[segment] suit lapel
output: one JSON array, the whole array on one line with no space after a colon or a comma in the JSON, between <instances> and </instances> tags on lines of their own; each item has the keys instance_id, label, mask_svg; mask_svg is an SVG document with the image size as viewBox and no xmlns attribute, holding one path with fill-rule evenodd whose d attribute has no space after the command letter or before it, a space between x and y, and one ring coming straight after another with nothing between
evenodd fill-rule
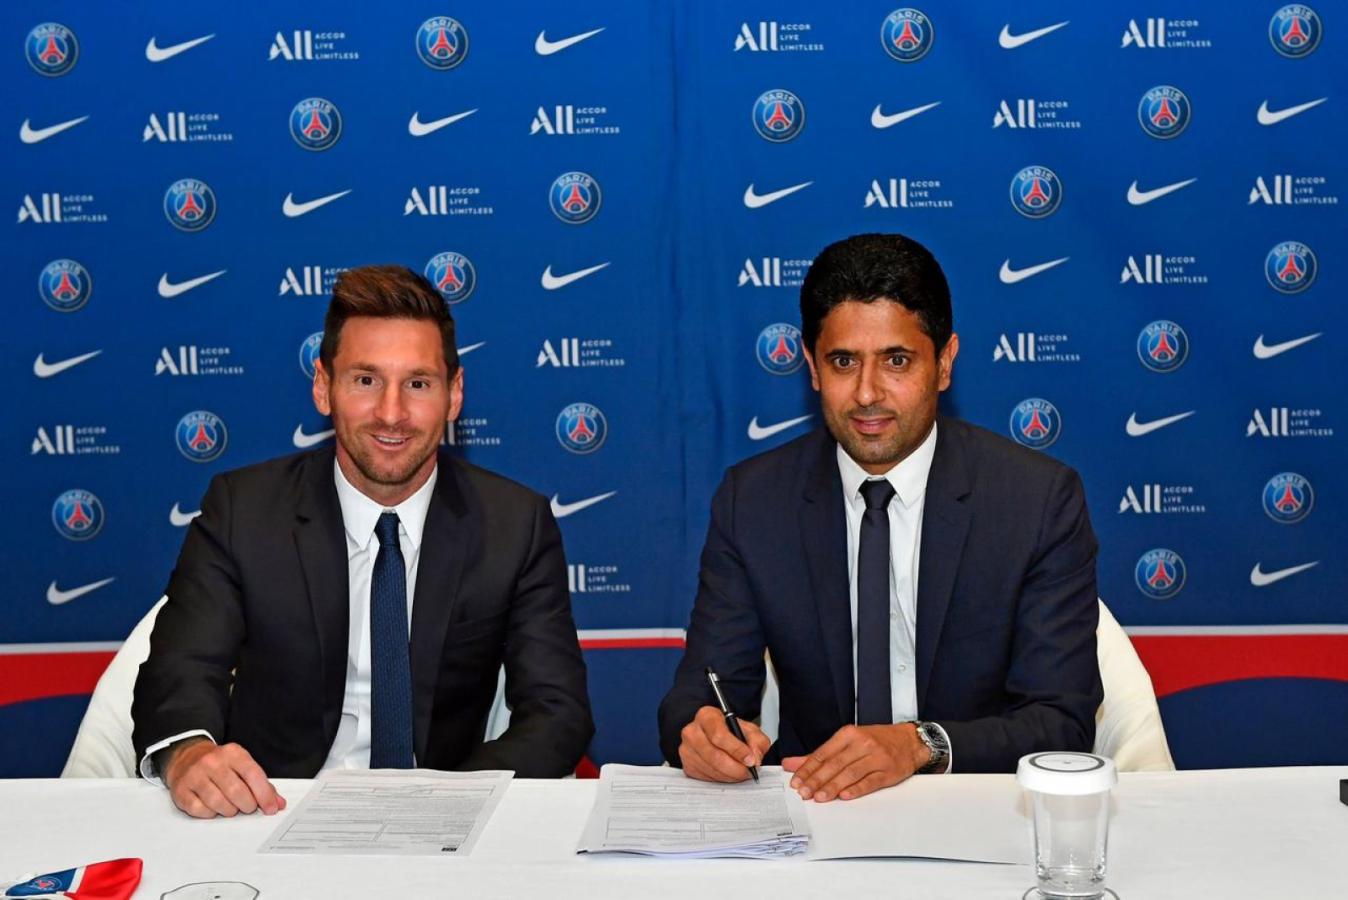
<instances>
[{"instance_id":1,"label":"suit lapel","mask_svg":"<svg viewBox=\"0 0 1348 900\"><path fill-rule=\"evenodd\" d=\"M821 635L834 687L839 719L845 723L853 722L855 703L852 648L852 628L847 569L847 543L841 479L836 461L836 445L826 432L820 431L817 452L808 463L800 524L802 541L818 615Z\"/></svg>"},{"instance_id":2,"label":"suit lapel","mask_svg":"<svg viewBox=\"0 0 1348 900\"><path fill-rule=\"evenodd\" d=\"M333 475L334 454L330 450L313 454L305 460L300 498L293 535L304 576L316 630L322 668L324 724L329 742L334 737L344 697L350 614L349 573L343 521Z\"/></svg>"},{"instance_id":3,"label":"suit lapel","mask_svg":"<svg viewBox=\"0 0 1348 900\"><path fill-rule=\"evenodd\" d=\"M923 515L919 568L916 627L917 697L919 711L923 708L931 670L945 620L970 523L970 511L964 500L970 491L961 438L956 424L942 418L938 424L937 444L928 480Z\"/></svg>"},{"instance_id":4,"label":"suit lapel","mask_svg":"<svg viewBox=\"0 0 1348 900\"><path fill-rule=\"evenodd\" d=\"M410 636L410 657L414 702L414 751L419 759L424 759L437 679L446 633L457 598L463 566L471 536L467 528L467 509L457 467L450 457L441 454L436 484L427 513L418 564Z\"/></svg>"}]
</instances>

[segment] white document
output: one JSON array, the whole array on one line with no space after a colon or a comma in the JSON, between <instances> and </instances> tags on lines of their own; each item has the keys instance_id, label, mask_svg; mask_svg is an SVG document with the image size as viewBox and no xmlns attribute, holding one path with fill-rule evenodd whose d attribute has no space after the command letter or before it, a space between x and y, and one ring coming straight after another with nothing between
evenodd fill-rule
<instances>
[{"instance_id":1,"label":"white document","mask_svg":"<svg viewBox=\"0 0 1348 900\"><path fill-rule=\"evenodd\" d=\"M588 820L578 852L625 852L657 856L698 858L715 857L775 858L803 854L808 847L808 833L801 802L795 792L788 789L780 767L760 767L760 783L750 780L732 785L691 780L679 768L603 765L595 803Z\"/></svg>"},{"instance_id":2,"label":"white document","mask_svg":"<svg viewBox=\"0 0 1348 900\"><path fill-rule=\"evenodd\" d=\"M509 771L446 772L430 770L329 770L321 773L299 806L288 814L259 850L264 853L352 855L469 855L514 775Z\"/></svg>"},{"instance_id":3,"label":"white document","mask_svg":"<svg viewBox=\"0 0 1348 900\"><path fill-rule=\"evenodd\" d=\"M968 774L956 776L922 775L855 800L804 803L811 835L809 859L872 857L910 857L992 863L1030 863L1032 851L1032 822L1026 800L1016 780L1003 775Z\"/></svg>"}]
</instances>

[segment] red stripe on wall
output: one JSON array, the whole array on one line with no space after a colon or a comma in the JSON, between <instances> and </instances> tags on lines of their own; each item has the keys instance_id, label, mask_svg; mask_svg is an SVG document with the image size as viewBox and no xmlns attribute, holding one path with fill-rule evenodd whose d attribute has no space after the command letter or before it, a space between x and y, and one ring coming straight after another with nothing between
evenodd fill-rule
<instances>
[{"instance_id":1,"label":"red stripe on wall","mask_svg":"<svg viewBox=\"0 0 1348 900\"><path fill-rule=\"evenodd\" d=\"M1158 698L1192 688L1225 682L1261 678L1308 678L1348 681L1348 634L1306 634L1302 635L1238 635L1130 636L1137 653L1150 674Z\"/></svg>"},{"instance_id":2,"label":"red stripe on wall","mask_svg":"<svg viewBox=\"0 0 1348 900\"><path fill-rule=\"evenodd\" d=\"M54 697L91 694L98 680L114 656L114 651L0 655L0 705Z\"/></svg>"}]
</instances>

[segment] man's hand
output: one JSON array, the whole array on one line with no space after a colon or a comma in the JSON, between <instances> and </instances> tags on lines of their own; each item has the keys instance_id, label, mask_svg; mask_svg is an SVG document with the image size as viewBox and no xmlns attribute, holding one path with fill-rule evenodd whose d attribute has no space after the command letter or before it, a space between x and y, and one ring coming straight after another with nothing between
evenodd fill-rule
<instances>
[{"instance_id":1,"label":"man's hand","mask_svg":"<svg viewBox=\"0 0 1348 900\"><path fill-rule=\"evenodd\" d=\"M240 812L251 813L260 809L267 815L272 815L286 807L286 800L278 794L261 768L244 748L234 743L218 746L206 738L187 739L173 749L164 770L164 779L175 805L190 816L201 818L220 816L231 817Z\"/></svg>"},{"instance_id":2,"label":"man's hand","mask_svg":"<svg viewBox=\"0 0 1348 900\"><path fill-rule=\"evenodd\" d=\"M915 725L910 722L895 725L845 726L807 757L790 757L782 760L783 769L794 774L790 785L803 799L824 802L837 798L849 800L904 781L929 761L931 751L918 736Z\"/></svg>"},{"instance_id":3,"label":"man's hand","mask_svg":"<svg viewBox=\"0 0 1348 900\"><path fill-rule=\"evenodd\" d=\"M772 741L752 722L739 720L747 742L740 742L730 731L720 710L712 706L703 706L682 730L679 754L684 771L690 777L705 781L740 782L750 777L748 766L759 766Z\"/></svg>"}]
</instances>

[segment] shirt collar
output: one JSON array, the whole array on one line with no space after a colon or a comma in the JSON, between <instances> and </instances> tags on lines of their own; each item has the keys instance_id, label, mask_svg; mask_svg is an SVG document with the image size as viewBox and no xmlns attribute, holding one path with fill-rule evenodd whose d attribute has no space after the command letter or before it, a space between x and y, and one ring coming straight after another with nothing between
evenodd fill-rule
<instances>
[{"instance_id":1,"label":"shirt collar","mask_svg":"<svg viewBox=\"0 0 1348 900\"><path fill-rule=\"evenodd\" d=\"M924 495L935 451L937 436L937 427L934 421L928 435L910 454L881 476L873 476L864 469L838 443L836 452L845 500L852 504L861 502L860 489L862 483L871 478L881 477L889 481L903 505L910 508Z\"/></svg>"},{"instance_id":2,"label":"shirt collar","mask_svg":"<svg viewBox=\"0 0 1348 900\"><path fill-rule=\"evenodd\" d=\"M376 502L351 484L342 471L339 463L334 458L334 478L346 533L350 541L360 548L367 547L372 539L379 516L391 509ZM426 482L412 495L390 510L398 514L401 529L413 550L418 549L422 539L426 517L438 475L438 462Z\"/></svg>"}]
</instances>

